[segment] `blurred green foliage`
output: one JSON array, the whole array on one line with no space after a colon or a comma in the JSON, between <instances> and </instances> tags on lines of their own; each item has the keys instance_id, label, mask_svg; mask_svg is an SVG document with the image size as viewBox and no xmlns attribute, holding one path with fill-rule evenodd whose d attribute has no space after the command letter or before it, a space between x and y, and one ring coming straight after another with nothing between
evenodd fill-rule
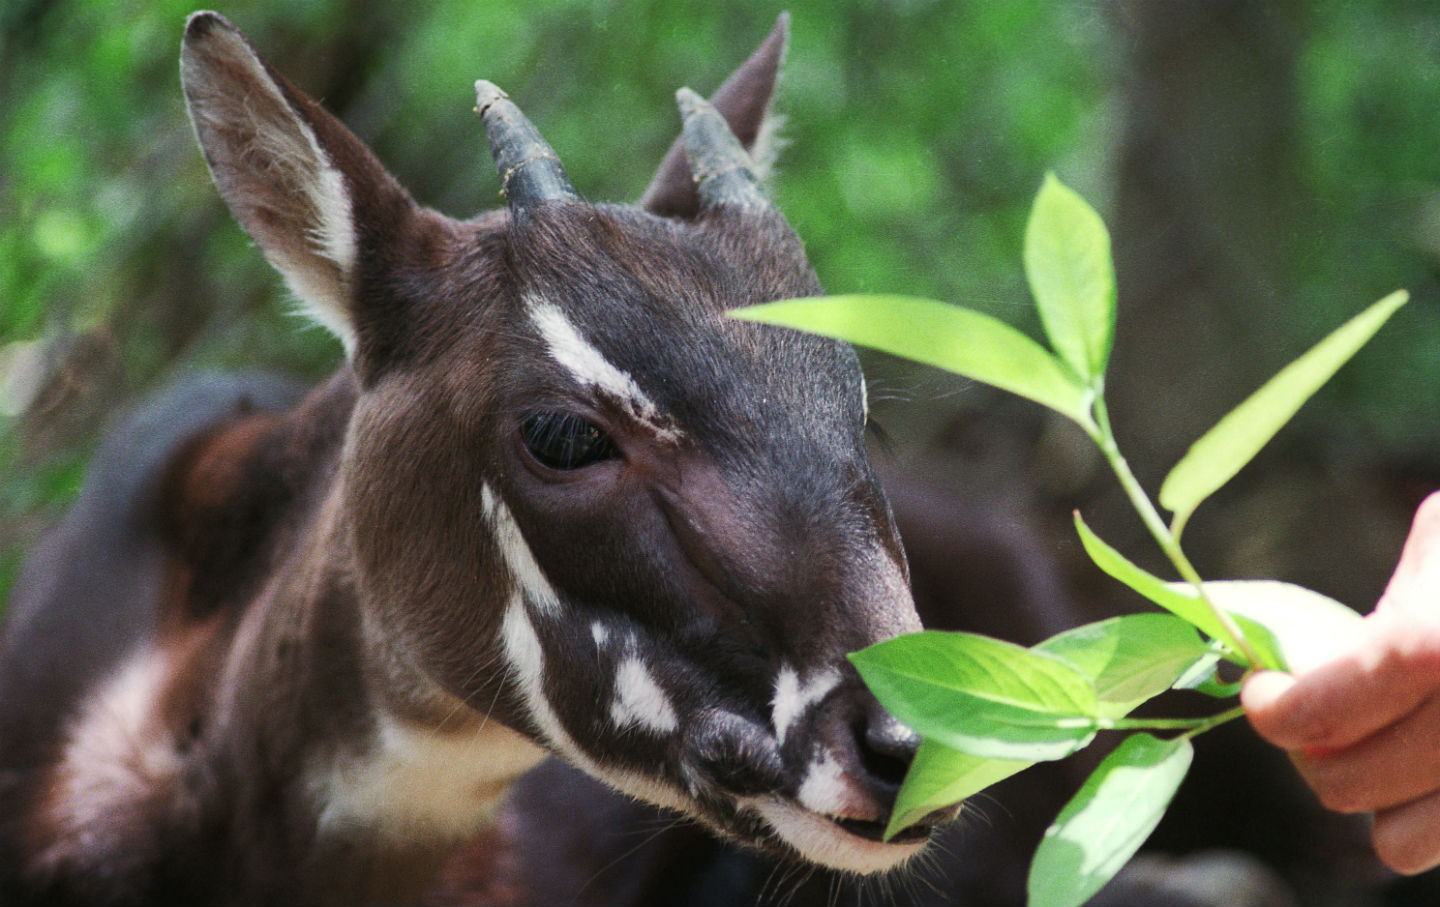
<instances>
[{"instance_id":1,"label":"blurred green foliage","mask_svg":"<svg viewBox=\"0 0 1440 907\"><path fill-rule=\"evenodd\" d=\"M257 366L315 378L339 361L338 343L292 316L293 302L215 196L186 122L175 62L188 3L163 0L7 0L0 13L0 550L0 594L20 546L72 495L105 412L180 370ZM775 195L806 243L822 280L834 291L910 293L961 302L1033 328L1018 261L1028 203L1047 168L1106 209L1123 129L1131 37L1110 2L883 0L791 1L792 43L779 101L789 144L774 180ZM708 93L766 34L780 6L756 2L379 2L375 0L312 0L282 4L237 1L222 8L282 71L340 115L423 202L460 217L497 203L497 186L473 108L473 80L487 77L508 90L559 150L578 188L593 199L637 198L678 128L672 92L683 84ZM1405 331L1393 331L1328 400L1342 423L1384 449L1436 450L1440 328L1435 275L1440 259L1440 207L1431 124L1440 106L1440 7L1425 2L1318 0L1288 6L1296 37L1298 133L1292 152L1305 203L1276 214L1275 228L1293 241L1295 351L1384 290L1407 285L1416 295ZM42 383L53 392L57 376L67 393L31 398Z\"/></svg>"}]
</instances>

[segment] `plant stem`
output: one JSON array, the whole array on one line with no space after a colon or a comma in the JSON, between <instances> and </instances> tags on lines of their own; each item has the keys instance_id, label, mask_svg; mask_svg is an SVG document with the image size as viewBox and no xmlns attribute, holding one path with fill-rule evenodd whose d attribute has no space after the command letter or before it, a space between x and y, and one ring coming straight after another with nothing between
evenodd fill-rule
<instances>
[{"instance_id":1,"label":"plant stem","mask_svg":"<svg viewBox=\"0 0 1440 907\"><path fill-rule=\"evenodd\" d=\"M1233 708L1217 714L1188 731L1181 736L1192 738L1198 735L1244 715L1245 711L1244 706L1235 706Z\"/></svg>"},{"instance_id":2,"label":"plant stem","mask_svg":"<svg viewBox=\"0 0 1440 907\"><path fill-rule=\"evenodd\" d=\"M1190 584L1230 638L1225 641L1236 647L1254 669L1261 669L1263 664L1231 616L1215 604L1206 591L1201 578L1180 547L1174 534L1161 517L1120 451L1112 430L1101 386L1097 386L1093 403L1097 430L1091 436L1106 458L1130 501L1154 539L1183 579Z\"/></svg>"},{"instance_id":3,"label":"plant stem","mask_svg":"<svg viewBox=\"0 0 1440 907\"><path fill-rule=\"evenodd\" d=\"M1097 719L1095 726L1101 730L1184 730L1184 737L1193 737L1244 715L1245 711L1241 705L1201 719L1126 718L1116 719Z\"/></svg>"}]
</instances>

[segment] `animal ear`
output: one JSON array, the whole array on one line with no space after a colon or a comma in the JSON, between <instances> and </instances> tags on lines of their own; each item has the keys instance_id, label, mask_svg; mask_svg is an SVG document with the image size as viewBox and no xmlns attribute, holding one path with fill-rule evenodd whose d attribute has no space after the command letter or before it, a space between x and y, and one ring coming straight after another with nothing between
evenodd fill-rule
<instances>
[{"instance_id":1,"label":"animal ear","mask_svg":"<svg viewBox=\"0 0 1440 907\"><path fill-rule=\"evenodd\" d=\"M775 87L788 44L789 14L782 12L771 32L754 53L724 82L711 99L711 103L723 116L735 135L762 167L769 161L764 147L767 137L767 119ZM683 139L677 139L668 152L641 201L642 207L655 214L669 217L692 218L699 212L700 202L684 148Z\"/></svg>"},{"instance_id":2,"label":"animal ear","mask_svg":"<svg viewBox=\"0 0 1440 907\"><path fill-rule=\"evenodd\" d=\"M401 227L419 208L357 137L271 67L236 26L218 14L200 11L189 18L182 46L181 77L191 122L217 188L238 221L305 304L309 314L338 336L353 360L358 332L354 303L358 265L367 253L364 225L385 229Z\"/></svg>"}]
</instances>

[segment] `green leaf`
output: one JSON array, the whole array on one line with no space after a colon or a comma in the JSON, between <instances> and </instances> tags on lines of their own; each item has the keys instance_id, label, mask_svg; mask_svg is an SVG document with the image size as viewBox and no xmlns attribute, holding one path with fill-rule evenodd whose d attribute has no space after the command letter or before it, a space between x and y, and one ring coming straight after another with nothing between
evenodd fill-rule
<instances>
[{"instance_id":1,"label":"green leaf","mask_svg":"<svg viewBox=\"0 0 1440 907\"><path fill-rule=\"evenodd\" d=\"M1199 504L1235 476L1293 416L1301 406L1343 366L1409 298L1404 290L1392 293L1346 323L1273 377L1196 441L1163 481L1159 496L1160 503L1175 514L1176 525L1183 525Z\"/></svg>"},{"instance_id":2,"label":"green leaf","mask_svg":"<svg viewBox=\"0 0 1440 907\"><path fill-rule=\"evenodd\" d=\"M779 301L738 309L728 313L738 319L787 326L867 346L933 366L1018 394L1055 410L1087 427L1093 424L1089 414L1090 393L1072 371L1025 334L991 316L933 300L898 295L841 295Z\"/></svg>"},{"instance_id":3,"label":"green leaf","mask_svg":"<svg viewBox=\"0 0 1440 907\"><path fill-rule=\"evenodd\" d=\"M1241 651L1237 643L1191 586L1182 582L1166 582L1135 565L1093 533L1077 511L1074 516L1077 530L1086 552L1100 569L1146 598L1196 627L1208 636L1219 640L1233 652ZM1280 669L1283 662L1268 630L1244 615L1231 614L1265 668Z\"/></svg>"},{"instance_id":4,"label":"green leaf","mask_svg":"<svg viewBox=\"0 0 1440 907\"><path fill-rule=\"evenodd\" d=\"M1025 236L1024 260L1025 270L1046 335L1061 358L1089 382L1104 375L1113 340L1115 319L1116 287L1108 233L1101 218L1080 196L1061 183L1052 173L1047 175L1032 208Z\"/></svg>"},{"instance_id":5,"label":"green leaf","mask_svg":"<svg viewBox=\"0 0 1440 907\"><path fill-rule=\"evenodd\" d=\"M1222 698L1238 694L1240 684L1227 685L1220 682L1217 676L1216 670L1220 660L1219 654L1213 652L1206 657L1197 661L1173 684L1175 690L1191 690ZM1233 691L1221 692L1231 686L1235 687Z\"/></svg>"},{"instance_id":6,"label":"green leaf","mask_svg":"<svg viewBox=\"0 0 1440 907\"><path fill-rule=\"evenodd\" d=\"M1200 638L1191 624L1172 615L1151 613L1120 616L1084 625L1051 637L1033 648L1064 659L1092 679L1098 697L1100 716L1112 718L1122 717L1147 700L1167 691L1199 661L1214 658L1209 648Z\"/></svg>"},{"instance_id":7,"label":"green leaf","mask_svg":"<svg viewBox=\"0 0 1440 907\"><path fill-rule=\"evenodd\" d=\"M1234 641L1192 589L1160 579L1134 564L1094 534L1077 511L1074 516L1077 531L1086 552L1101 570L1151 601L1200 629L1204 633L1234 647Z\"/></svg>"},{"instance_id":8,"label":"green leaf","mask_svg":"<svg viewBox=\"0 0 1440 907\"><path fill-rule=\"evenodd\" d=\"M1266 666L1286 670L1299 670L1319 664L1338 654L1354 640L1364 618L1343 604L1311 590L1284 582L1262 581L1208 581L1204 584L1207 593L1215 603L1240 619L1247 619L1265 632L1264 637L1248 627L1243 628L1249 640L1259 648L1261 643L1274 651L1275 664Z\"/></svg>"},{"instance_id":9,"label":"green leaf","mask_svg":"<svg viewBox=\"0 0 1440 907\"><path fill-rule=\"evenodd\" d=\"M1187 688L1199 693L1216 698L1228 699L1239 695L1243 685L1241 681L1236 681L1232 683L1225 683L1219 680L1217 676L1212 676Z\"/></svg>"},{"instance_id":10,"label":"green leaf","mask_svg":"<svg viewBox=\"0 0 1440 907\"><path fill-rule=\"evenodd\" d=\"M1100 764L1048 829L1032 861L1028 884L1029 907L1075 907L1100 890L1123 866L1153 832L1185 776L1192 761L1193 747L1185 737L1162 740L1147 734L1132 734Z\"/></svg>"},{"instance_id":11,"label":"green leaf","mask_svg":"<svg viewBox=\"0 0 1440 907\"><path fill-rule=\"evenodd\" d=\"M961 802L984 789L1033 765L1032 761L1002 760L975 756L952 749L932 739L926 739L922 743L900 789L885 835L888 838L936 810Z\"/></svg>"},{"instance_id":12,"label":"green leaf","mask_svg":"<svg viewBox=\"0 0 1440 907\"><path fill-rule=\"evenodd\" d=\"M1060 659L993 638L967 633L924 631L881 642L848 656L884 708L922 734L956 750L988 758L1039 761L1063 758L1093 740L1098 704L1092 685L1078 670Z\"/></svg>"}]
</instances>

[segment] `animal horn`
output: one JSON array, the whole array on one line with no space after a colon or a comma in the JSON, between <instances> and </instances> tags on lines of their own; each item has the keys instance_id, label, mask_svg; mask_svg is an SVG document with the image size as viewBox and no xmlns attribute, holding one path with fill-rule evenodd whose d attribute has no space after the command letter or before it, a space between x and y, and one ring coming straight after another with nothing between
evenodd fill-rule
<instances>
[{"instance_id":1,"label":"animal horn","mask_svg":"<svg viewBox=\"0 0 1440 907\"><path fill-rule=\"evenodd\" d=\"M683 122L683 138L690 167L702 205L756 209L769 207L770 203L762 191L750 157L721 114L709 103L688 88L681 88L676 95Z\"/></svg>"},{"instance_id":2,"label":"animal horn","mask_svg":"<svg viewBox=\"0 0 1440 907\"><path fill-rule=\"evenodd\" d=\"M481 116L504 194L512 211L517 212L536 205L551 202L572 202L579 199L559 158L534 125L500 89L489 81L476 81L477 111Z\"/></svg>"}]
</instances>

